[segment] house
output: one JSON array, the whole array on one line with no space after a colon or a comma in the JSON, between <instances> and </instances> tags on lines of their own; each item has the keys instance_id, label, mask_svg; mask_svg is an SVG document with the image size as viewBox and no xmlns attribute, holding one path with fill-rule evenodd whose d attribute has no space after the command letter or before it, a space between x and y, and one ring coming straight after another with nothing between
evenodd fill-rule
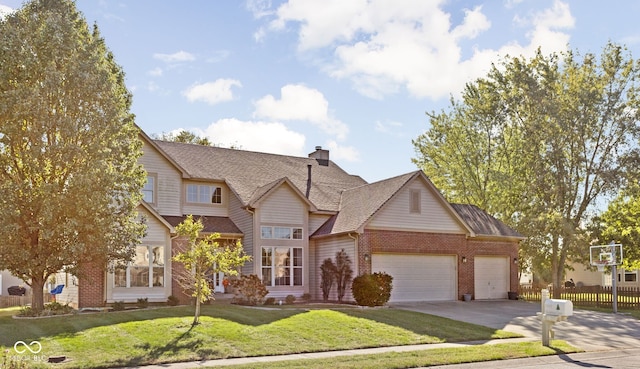
<instances>
[{"instance_id":1,"label":"house","mask_svg":"<svg viewBox=\"0 0 640 369\"><path fill-rule=\"evenodd\" d=\"M141 131L143 154L140 161L149 176L138 212L147 221L148 229L134 259L126 269L111 272L100 266L86 266L82 277L64 298L79 307L101 306L118 301L132 302L145 297L151 302L164 302L172 294L185 303L189 301L173 278L180 265L171 260L181 245L181 240L176 238L175 227L189 214L202 219L205 227L204 232L218 232L222 242L234 242L239 239L252 260L244 265L240 273L258 275L268 287L270 297L301 296L308 293L313 299L321 299L320 266L325 258L333 258L342 249L350 256L354 276L382 270L394 277L391 301L455 300L469 292L477 299L503 299L518 286L518 246L522 236L475 206L448 203L425 175L417 171L373 183L346 172L330 159L330 152L319 147L306 158L154 140ZM221 274L212 281L217 292L223 292ZM349 290L346 300L353 300ZM334 286L331 299L336 299Z\"/></svg>"},{"instance_id":2,"label":"house","mask_svg":"<svg viewBox=\"0 0 640 369\"><path fill-rule=\"evenodd\" d=\"M578 262L568 262L572 270L566 270L566 280L573 280L576 286L608 286L608 287L612 286L612 275L610 270L605 272L600 272ZM617 267L617 281L616 285L619 287L640 287L640 281L638 278L638 270L626 270L621 267Z\"/></svg>"}]
</instances>

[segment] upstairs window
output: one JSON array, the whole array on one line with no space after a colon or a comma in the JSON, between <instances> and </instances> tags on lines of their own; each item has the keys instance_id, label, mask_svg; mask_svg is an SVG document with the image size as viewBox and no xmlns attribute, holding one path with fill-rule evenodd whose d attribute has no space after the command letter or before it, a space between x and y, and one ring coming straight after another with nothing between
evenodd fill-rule
<instances>
[{"instance_id":1,"label":"upstairs window","mask_svg":"<svg viewBox=\"0 0 640 369\"><path fill-rule=\"evenodd\" d=\"M298 240L302 240L303 234L302 228L295 227L261 226L261 239L281 239Z\"/></svg>"},{"instance_id":2,"label":"upstairs window","mask_svg":"<svg viewBox=\"0 0 640 369\"><path fill-rule=\"evenodd\" d=\"M189 184L187 187L187 202L193 203L212 204L222 204L222 191L220 187L208 185L200 185Z\"/></svg>"},{"instance_id":3,"label":"upstairs window","mask_svg":"<svg viewBox=\"0 0 640 369\"><path fill-rule=\"evenodd\" d=\"M155 180L156 182L155 176L149 175L147 177L147 181L142 189L143 199L146 202L151 204L155 203Z\"/></svg>"}]
</instances>

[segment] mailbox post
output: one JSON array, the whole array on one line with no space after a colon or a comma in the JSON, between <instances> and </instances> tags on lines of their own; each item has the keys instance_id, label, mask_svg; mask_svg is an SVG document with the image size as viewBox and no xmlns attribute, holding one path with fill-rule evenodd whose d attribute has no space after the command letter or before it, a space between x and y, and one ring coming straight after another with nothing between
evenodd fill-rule
<instances>
[{"instance_id":1,"label":"mailbox post","mask_svg":"<svg viewBox=\"0 0 640 369\"><path fill-rule=\"evenodd\" d=\"M552 328L554 323L561 321L566 321L568 316L573 315L573 305L571 301L558 299L549 299L549 292L546 288L542 290L541 307L541 312L537 314L541 319L542 323L542 345L548 347L550 344L550 340L555 336Z\"/></svg>"}]
</instances>

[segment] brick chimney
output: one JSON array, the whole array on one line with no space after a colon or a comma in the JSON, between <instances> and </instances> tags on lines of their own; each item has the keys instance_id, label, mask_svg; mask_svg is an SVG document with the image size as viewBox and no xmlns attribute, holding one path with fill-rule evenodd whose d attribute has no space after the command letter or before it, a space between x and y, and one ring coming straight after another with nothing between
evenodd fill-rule
<instances>
[{"instance_id":1,"label":"brick chimney","mask_svg":"<svg viewBox=\"0 0 640 369\"><path fill-rule=\"evenodd\" d=\"M316 159L319 165L326 166L328 166L329 162L329 150L325 150L320 146L315 146L315 151L309 154L308 157Z\"/></svg>"}]
</instances>

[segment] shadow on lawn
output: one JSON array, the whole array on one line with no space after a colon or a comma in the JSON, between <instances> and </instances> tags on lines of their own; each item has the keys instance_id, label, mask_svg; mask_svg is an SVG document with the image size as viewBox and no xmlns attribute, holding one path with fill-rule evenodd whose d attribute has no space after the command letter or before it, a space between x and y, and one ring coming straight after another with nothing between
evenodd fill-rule
<instances>
[{"instance_id":1,"label":"shadow on lawn","mask_svg":"<svg viewBox=\"0 0 640 369\"><path fill-rule=\"evenodd\" d=\"M401 328L415 333L421 335L428 335L439 339L443 342L452 342L489 340L497 338L498 330L492 328L454 320L448 318L422 313L403 310L399 315L399 310L384 308L378 309L365 309L341 310L342 313L354 317L372 320L384 324ZM523 337L518 334L512 334L502 331L506 335L513 337Z\"/></svg>"},{"instance_id":2,"label":"shadow on lawn","mask_svg":"<svg viewBox=\"0 0 640 369\"><path fill-rule=\"evenodd\" d=\"M82 331L94 328L119 324L169 318L184 318L189 320L193 318L194 306L167 307L127 311L91 313L80 313L69 316L61 316L33 319L14 319L10 316L0 317L0 346L12 347L16 341L37 340L54 337L72 337ZM256 309L223 303L215 303L211 305L202 305L201 310L201 316L205 316L232 321L244 325L258 326L275 322L304 312L304 310L294 310L284 309L270 310Z\"/></svg>"},{"instance_id":3,"label":"shadow on lawn","mask_svg":"<svg viewBox=\"0 0 640 369\"><path fill-rule=\"evenodd\" d=\"M164 345L154 347L148 343L137 344L133 347L143 350L144 354L129 359L125 361L118 361L114 364L121 366L135 366L152 362L162 362L162 358L169 358L173 355L177 355L185 351L189 351L197 354L198 358L202 358L214 355L219 355L219 351L208 348L200 349L203 344L203 339L195 338L192 331L196 326L190 325L189 329L182 334Z\"/></svg>"}]
</instances>

